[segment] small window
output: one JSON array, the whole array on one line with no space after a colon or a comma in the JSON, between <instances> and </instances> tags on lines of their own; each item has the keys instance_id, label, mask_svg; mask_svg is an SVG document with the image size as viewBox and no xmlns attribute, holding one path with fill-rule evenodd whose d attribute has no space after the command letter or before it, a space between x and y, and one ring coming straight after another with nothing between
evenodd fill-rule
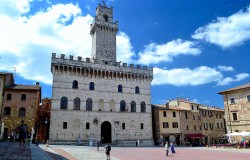
<instances>
[{"instance_id":1,"label":"small window","mask_svg":"<svg viewBox=\"0 0 250 160\"><path fill-rule=\"evenodd\" d=\"M202 130L202 126L201 125L199 126L200 130Z\"/></svg>"},{"instance_id":2,"label":"small window","mask_svg":"<svg viewBox=\"0 0 250 160\"><path fill-rule=\"evenodd\" d=\"M216 114L216 118L218 118L218 114Z\"/></svg>"},{"instance_id":3,"label":"small window","mask_svg":"<svg viewBox=\"0 0 250 160\"><path fill-rule=\"evenodd\" d=\"M74 99L74 103L73 110L80 110L80 97L79 99L78 97Z\"/></svg>"},{"instance_id":4,"label":"small window","mask_svg":"<svg viewBox=\"0 0 250 160\"><path fill-rule=\"evenodd\" d=\"M195 116L193 114L193 120L195 120Z\"/></svg>"},{"instance_id":5,"label":"small window","mask_svg":"<svg viewBox=\"0 0 250 160\"><path fill-rule=\"evenodd\" d=\"M185 116L187 120L188 119L187 112L185 112Z\"/></svg>"},{"instance_id":6,"label":"small window","mask_svg":"<svg viewBox=\"0 0 250 160\"><path fill-rule=\"evenodd\" d=\"M221 128L219 126L219 123L217 123L217 128Z\"/></svg>"},{"instance_id":7,"label":"small window","mask_svg":"<svg viewBox=\"0 0 250 160\"><path fill-rule=\"evenodd\" d=\"M74 89L78 89L78 81L74 80L72 84L72 88Z\"/></svg>"},{"instance_id":8,"label":"small window","mask_svg":"<svg viewBox=\"0 0 250 160\"><path fill-rule=\"evenodd\" d=\"M22 94L21 96L21 100L26 100L26 94Z\"/></svg>"},{"instance_id":9,"label":"small window","mask_svg":"<svg viewBox=\"0 0 250 160\"><path fill-rule=\"evenodd\" d=\"M118 92L120 93L124 92L123 91L122 85L118 85Z\"/></svg>"},{"instance_id":10,"label":"small window","mask_svg":"<svg viewBox=\"0 0 250 160\"><path fill-rule=\"evenodd\" d=\"M144 124L142 122L140 125L141 129L144 129Z\"/></svg>"},{"instance_id":11,"label":"small window","mask_svg":"<svg viewBox=\"0 0 250 160\"><path fill-rule=\"evenodd\" d=\"M186 130L189 130L188 124L186 127Z\"/></svg>"},{"instance_id":12,"label":"small window","mask_svg":"<svg viewBox=\"0 0 250 160\"><path fill-rule=\"evenodd\" d=\"M194 126L194 130L196 130L196 126Z\"/></svg>"},{"instance_id":13,"label":"small window","mask_svg":"<svg viewBox=\"0 0 250 160\"><path fill-rule=\"evenodd\" d=\"M237 121L237 113L233 113L233 120L236 121Z\"/></svg>"},{"instance_id":14,"label":"small window","mask_svg":"<svg viewBox=\"0 0 250 160\"><path fill-rule=\"evenodd\" d=\"M86 110L88 111L92 111L92 99L90 98L88 98L86 102Z\"/></svg>"},{"instance_id":15,"label":"small window","mask_svg":"<svg viewBox=\"0 0 250 160\"><path fill-rule=\"evenodd\" d=\"M172 127L174 128L178 128L178 122L172 122Z\"/></svg>"},{"instance_id":16,"label":"small window","mask_svg":"<svg viewBox=\"0 0 250 160\"><path fill-rule=\"evenodd\" d=\"M120 103L120 112L125 112L126 110L126 103L123 99Z\"/></svg>"},{"instance_id":17,"label":"small window","mask_svg":"<svg viewBox=\"0 0 250 160\"><path fill-rule=\"evenodd\" d=\"M235 104L235 99L234 98L230 98L230 104Z\"/></svg>"},{"instance_id":18,"label":"small window","mask_svg":"<svg viewBox=\"0 0 250 160\"><path fill-rule=\"evenodd\" d=\"M24 108L20 108L19 111L19 115L20 117L24 117L25 115L26 109Z\"/></svg>"},{"instance_id":19,"label":"small window","mask_svg":"<svg viewBox=\"0 0 250 160\"><path fill-rule=\"evenodd\" d=\"M220 118L222 118L222 115L220 113Z\"/></svg>"},{"instance_id":20,"label":"small window","mask_svg":"<svg viewBox=\"0 0 250 160\"><path fill-rule=\"evenodd\" d=\"M197 110L199 110L199 106L197 106Z\"/></svg>"},{"instance_id":21,"label":"small window","mask_svg":"<svg viewBox=\"0 0 250 160\"><path fill-rule=\"evenodd\" d=\"M136 112L136 104L133 100L131 103L131 112Z\"/></svg>"},{"instance_id":22,"label":"small window","mask_svg":"<svg viewBox=\"0 0 250 160\"><path fill-rule=\"evenodd\" d=\"M201 119L199 115L198 118L199 121Z\"/></svg>"},{"instance_id":23,"label":"small window","mask_svg":"<svg viewBox=\"0 0 250 160\"><path fill-rule=\"evenodd\" d=\"M141 112L146 112L146 105L144 101L142 101L141 104Z\"/></svg>"},{"instance_id":24,"label":"small window","mask_svg":"<svg viewBox=\"0 0 250 160\"><path fill-rule=\"evenodd\" d=\"M210 130L213 130L213 123L210 123Z\"/></svg>"},{"instance_id":25,"label":"small window","mask_svg":"<svg viewBox=\"0 0 250 160\"><path fill-rule=\"evenodd\" d=\"M208 128L208 127L207 123L204 123L204 129L207 130Z\"/></svg>"},{"instance_id":26,"label":"small window","mask_svg":"<svg viewBox=\"0 0 250 160\"><path fill-rule=\"evenodd\" d=\"M11 100L12 96L11 94L7 94L7 100Z\"/></svg>"},{"instance_id":27,"label":"small window","mask_svg":"<svg viewBox=\"0 0 250 160\"><path fill-rule=\"evenodd\" d=\"M193 104L191 107L192 107L192 110L194 110Z\"/></svg>"},{"instance_id":28,"label":"small window","mask_svg":"<svg viewBox=\"0 0 250 160\"><path fill-rule=\"evenodd\" d=\"M176 112L173 112L173 117L176 117Z\"/></svg>"},{"instance_id":29,"label":"small window","mask_svg":"<svg viewBox=\"0 0 250 160\"><path fill-rule=\"evenodd\" d=\"M125 129L125 123L122 123L122 129Z\"/></svg>"},{"instance_id":30,"label":"small window","mask_svg":"<svg viewBox=\"0 0 250 160\"><path fill-rule=\"evenodd\" d=\"M169 128L169 126L168 122L163 122L163 128Z\"/></svg>"},{"instance_id":31,"label":"small window","mask_svg":"<svg viewBox=\"0 0 250 160\"><path fill-rule=\"evenodd\" d=\"M89 90L94 90L94 82L90 82L89 86Z\"/></svg>"},{"instance_id":32,"label":"small window","mask_svg":"<svg viewBox=\"0 0 250 160\"><path fill-rule=\"evenodd\" d=\"M108 22L108 16L109 15L105 14L103 16L105 22Z\"/></svg>"},{"instance_id":33,"label":"small window","mask_svg":"<svg viewBox=\"0 0 250 160\"><path fill-rule=\"evenodd\" d=\"M139 87L137 85L135 88L135 94L139 94L140 92Z\"/></svg>"},{"instance_id":34,"label":"small window","mask_svg":"<svg viewBox=\"0 0 250 160\"><path fill-rule=\"evenodd\" d=\"M163 113L163 117L167 117L167 114L165 110Z\"/></svg>"},{"instance_id":35,"label":"small window","mask_svg":"<svg viewBox=\"0 0 250 160\"><path fill-rule=\"evenodd\" d=\"M223 128L223 123L221 123L221 128Z\"/></svg>"},{"instance_id":36,"label":"small window","mask_svg":"<svg viewBox=\"0 0 250 160\"><path fill-rule=\"evenodd\" d=\"M62 97L61 100L61 104L60 109L67 109L68 101L67 97Z\"/></svg>"},{"instance_id":37,"label":"small window","mask_svg":"<svg viewBox=\"0 0 250 160\"><path fill-rule=\"evenodd\" d=\"M67 122L63 122L63 129L67 129Z\"/></svg>"},{"instance_id":38,"label":"small window","mask_svg":"<svg viewBox=\"0 0 250 160\"><path fill-rule=\"evenodd\" d=\"M250 95L247 95L247 102L250 102Z\"/></svg>"},{"instance_id":39,"label":"small window","mask_svg":"<svg viewBox=\"0 0 250 160\"><path fill-rule=\"evenodd\" d=\"M86 124L86 130L89 130L90 128L90 123L88 121Z\"/></svg>"},{"instance_id":40,"label":"small window","mask_svg":"<svg viewBox=\"0 0 250 160\"><path fill-rule=\"evenodd\" d=\"M9 107L5 107L3 113L3 115L8 116L9 116L11 112L11 108Z\"/></svg>"}]
</instances>

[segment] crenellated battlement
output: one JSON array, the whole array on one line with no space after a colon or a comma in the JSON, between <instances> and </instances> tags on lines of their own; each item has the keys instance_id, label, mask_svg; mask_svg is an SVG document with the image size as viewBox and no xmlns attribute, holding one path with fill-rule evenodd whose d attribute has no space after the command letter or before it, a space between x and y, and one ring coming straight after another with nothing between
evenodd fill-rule
<instances>
[{"instance_id":1,"label":"crenellated battlement","mask_svg":"<svg viewBox=\"0 0 250 160\"><path fill-rule=\"evenodd\" d=\"M80 75L90 77L95 77L112 79L115 78L131 80L140 80L147 81L151 82L153 79L153 68L151 67L144 66L124 63L118 62L115 63L111 62L99 61L95 59L87 58L83 59L81 56L75 57L71 55L67 57L63 54L57 55L56 53L52 53L51 67L51 71L53 74L56 73L72 74L76 75Z\"/></svg>"},{"instance_id":2,"label":"crenellated battlement","mask_svg":"<svg viewBox=\"0 0 250 160\"><path fill-rule=\"evenodd\" d=\"M153 67L144 66L132 64L124 63L120 62L112 63L114 62L99 61L96 59L94 59L86 57L85 59L80 56L76 57L72 56L74 55L65 56L65 54L60 54L52 53L52 63L55 62L61 62L59 61L68 62L74 62L71 64L80 64L78 65L85 63L91 63L95 64L108 65L120 67L136 69L141 70L146 70L153 71Z\"/></svg>"}]
</instances>

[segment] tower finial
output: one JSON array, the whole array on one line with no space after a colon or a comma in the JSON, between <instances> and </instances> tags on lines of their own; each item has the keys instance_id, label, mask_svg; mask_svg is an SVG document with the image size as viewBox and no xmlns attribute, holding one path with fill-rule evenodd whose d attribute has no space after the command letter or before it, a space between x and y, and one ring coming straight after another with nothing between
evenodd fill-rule
<instances>
[{"instance_id":1,"label":"tower finial","mask_svg":"<svg viewBox=\"0 0 250 160\"><path fill-rule=\"evenodd\" d=\"M105 1L106 0L101 1L103 2L103 6L106 6Z\"/></svg>"}]
</instances>

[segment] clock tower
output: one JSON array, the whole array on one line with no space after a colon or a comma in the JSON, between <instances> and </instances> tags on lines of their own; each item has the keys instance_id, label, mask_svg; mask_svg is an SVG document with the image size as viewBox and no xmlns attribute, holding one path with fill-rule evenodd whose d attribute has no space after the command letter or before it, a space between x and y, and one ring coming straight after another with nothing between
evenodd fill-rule
<instances>
[{"instance_id":1,"label":"clock tower","mask_svg":"<svg viewBox=\"0 0 250 160\"><path fill-rule=\"evenodd\" d=\"M98 61L105 61L106 64L114 62L115 64L116 60L116 34L118 31L118 22L113 22L113 9L112 7L108 8L104 2L102 6L100 3L96 9L96 15L94 19L94 21L91 25L90 33L92 37L92 58L97 60Z\"/></svg>"}]
</instances>

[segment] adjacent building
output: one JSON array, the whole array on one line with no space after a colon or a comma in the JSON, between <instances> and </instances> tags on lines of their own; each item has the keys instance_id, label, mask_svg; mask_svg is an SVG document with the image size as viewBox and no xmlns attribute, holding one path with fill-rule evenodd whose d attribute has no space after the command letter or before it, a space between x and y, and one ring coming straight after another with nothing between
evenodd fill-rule
<instances>
[{"instance_id":1,"label":"adjacent building","mask_svg":"<svg viewBox=\"0 0 250 160\"><path fill-rule=\"evenodd\" d=\"M227 131L229 133L237 132L246 131L250 132L250 83L243 85L233 88L223 91L219 92L219 94L223 96L224 105L225 109L225 115Z\"/></svg>"},{"instance_id":2,"label":"adjacent building","mask_svg":"<svg viewBox=\"0 0 250 160\"><path fill-rule=\"evenodd\" d=\"M22 120L28 125L28 133L30 134L32 130L33 127L33 131L36 125L36 112L41 99L41 87L38 82L36 85L19 85L12 83L8 84L10 85L5 85L4 90L3 102L1 116L2 114L1 121L3 123L4 133L9 135L15 136L13 137L14 139L17 134L16 133L16 128L20 125Z\"/></svg>"},{"instance_id":3,"label":"adjacent building","mask_svg":"<svg viewBox=\"0 0 250 160\"><path fill-rule=\"evenodd\" d=\"M96 7L96 15L94 21L91 25L90 33L92 37L92 51L91 58L76 57L71 56L68 57L63 54L59 55L52 53L51 66L51 71L53 75L52 98L50 133L50 143L75 143L78 138L85 144L92 140L100 140L104 143L111 143L122 146L134 146L137 140L143 141L142 145L153 145L152 130L151 103L150 97L151 95L151 82L153 78L153 69L149 67L118 62L116 60L116 34L118 31L118 22L113 22L113 8L103 4Z\"/></svg>"},{"instance_id":4,"label":"adjacent building","mask_svg":"<svg viewBox=\"0 0 250 160\"><path fill-rule=\"evenodd\" d=\"M153 131L154 139L156 144L168 142L173 142L177 145L190 145L194 146L198 145L213 144L219 142L219 139L225 135L224 110L219 108L203 106L203 105L194 102L190 102L188 99L178 98L168 102L167 104L163 105L152 105Z\"/></svg>"}]
</instances>

